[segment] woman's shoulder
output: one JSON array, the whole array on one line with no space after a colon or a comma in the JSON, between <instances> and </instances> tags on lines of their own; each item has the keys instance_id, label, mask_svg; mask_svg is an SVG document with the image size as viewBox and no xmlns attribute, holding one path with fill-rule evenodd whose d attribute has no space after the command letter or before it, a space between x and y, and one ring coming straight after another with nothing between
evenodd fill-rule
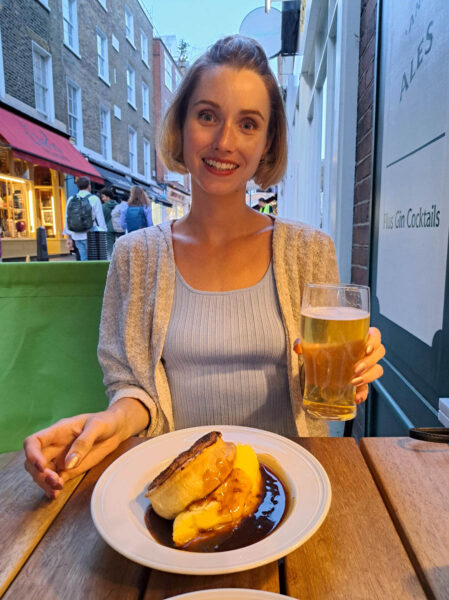
<instances>
[{"instance_id":1,"label":"woman's shoulder","mask_svg":"<svg viewBox=\"0 0 449 600\"><path fill-rule=\"evenodd\" d=\"M277 217L275 220L275 229L278 240L290 243L294 240L306 243L328 243L331 239L329 235L321 230L305 223Z\"/></svg>"}]
</instances>

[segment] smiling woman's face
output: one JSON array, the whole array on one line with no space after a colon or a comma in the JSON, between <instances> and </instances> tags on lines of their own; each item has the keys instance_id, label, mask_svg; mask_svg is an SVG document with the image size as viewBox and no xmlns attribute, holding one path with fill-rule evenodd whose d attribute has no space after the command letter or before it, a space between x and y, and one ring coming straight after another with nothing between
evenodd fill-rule
<instances>
[{"instance_id":1,"label":"smiling woman's face","mask_svg":"<svg viewBox=\"0 0 449 600\"><path fill-rule=\"evenodd\" d=\"M209 69L202 74L189 102L183 130L183 152L184 162L191 175L193 185L212 195L225 195L244 190L248 180L252 178L267 147L267 135L270 116L270 99L264 82L258 74L248 69L237 70L226 66L218 66Z\"/></svg>"}]
</instances>

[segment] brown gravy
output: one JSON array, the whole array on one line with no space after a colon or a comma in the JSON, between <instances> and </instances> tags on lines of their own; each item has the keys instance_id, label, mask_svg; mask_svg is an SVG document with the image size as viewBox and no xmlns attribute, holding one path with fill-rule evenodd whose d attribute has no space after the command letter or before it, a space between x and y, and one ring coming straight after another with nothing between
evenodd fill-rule
<instances>
[{"instance_id":1,"label":"brown gravy","mask_svg":"<svg viewBox=\"0 0 449 600\"><path fill-rule=\"evenodd\" d=\"M148 529L156 541L163 545L173 548L197 552L218 552L238 549L260 541L272 532L278 525L286 512L288 499L282 482L267 466L261 463L260 467L263 481L263 495L262 500L256 512L242 521L239 526L234 529L218 532L212 537L205 535L204 539L200 537L181 548L177 548L172 540L173 521L164 519L155 513L150 504L145 514L145 521Z\"/></svg>"}]
</instances>

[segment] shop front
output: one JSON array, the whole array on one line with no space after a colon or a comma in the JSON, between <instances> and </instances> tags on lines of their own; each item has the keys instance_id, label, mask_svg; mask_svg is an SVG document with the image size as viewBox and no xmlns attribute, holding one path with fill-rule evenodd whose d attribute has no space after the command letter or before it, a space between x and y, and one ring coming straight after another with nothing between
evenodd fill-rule
<instances>
[{"instance_id":1,"label":"shop front","mask_svg":"<svg viewBox=\"0 0 449 600\"><path fill-rule=\"evenodd\" d=\"M171 185L167 183L166 195L167 201L173 205L169 210L167 216L168 219L173 219L180 218L185 215L189 211L191 202L191 196L185 191Z\"/></svg>"},{"instance_id":2,"label":"shop front","mask_svg":"<svg viewBox=\"0 0 449 600\"><path fill-rule=\"evenodd\" d=\"M66 197L65 175L70 174L78 176L86 176L99 183L103 181L100 175L83 157L67 138L10 111L0 108L0 213L1 259L6 260L24 259L37 256L36 232L40 226L45 229L47 239L48 255L68 254L63 232Z\"/></svg>"}]
</instances>

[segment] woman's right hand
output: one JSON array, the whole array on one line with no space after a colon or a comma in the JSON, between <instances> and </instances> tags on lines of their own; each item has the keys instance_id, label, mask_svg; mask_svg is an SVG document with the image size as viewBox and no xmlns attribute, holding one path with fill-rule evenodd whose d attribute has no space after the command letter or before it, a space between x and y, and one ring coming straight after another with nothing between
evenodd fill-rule
<instances>
[{"instance_id":1,"label":"woman's right hand","mask_svg":"<svg viewBox=\"0 0 449 600\"><path fill-rule=\"evenodd\" d=\"M26 438L24 442L24 448L26 457L25 468L34 480L45 492L48 498L55 499L67 480L73 478L91 468L119 446L119 444L133 434L126 425L126 413L117 406L112 405L108 410L96 413L79 415L61 420L49 427L33 434Z\"/></svg>"}]
</instances>

